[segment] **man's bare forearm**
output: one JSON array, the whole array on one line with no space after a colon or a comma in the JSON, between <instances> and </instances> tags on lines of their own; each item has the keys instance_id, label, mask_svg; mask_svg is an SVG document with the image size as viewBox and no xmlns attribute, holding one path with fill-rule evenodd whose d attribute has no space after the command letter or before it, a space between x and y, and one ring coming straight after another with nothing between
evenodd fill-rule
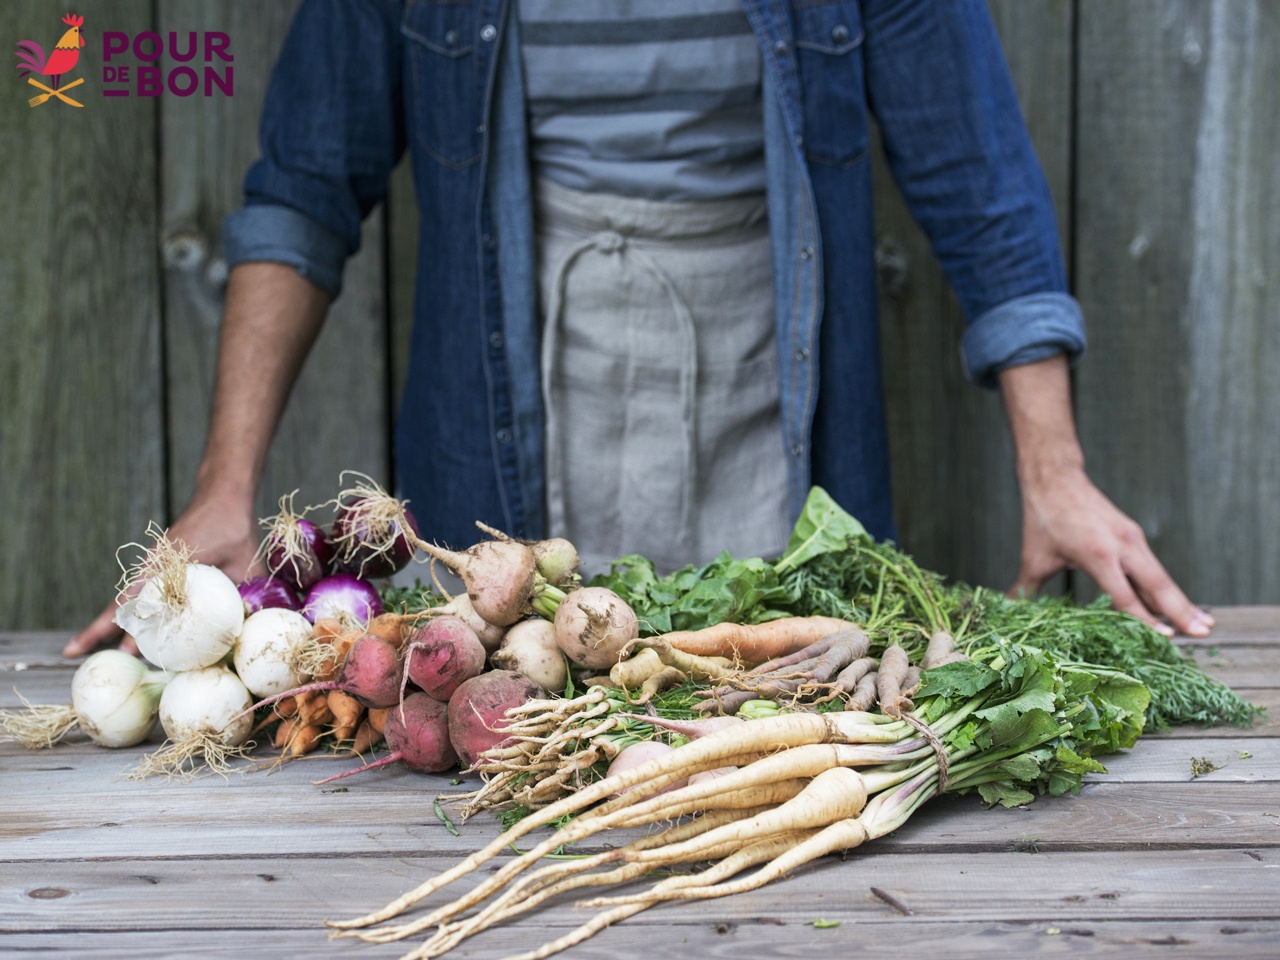
<instances>
[{"instance_id":1,"label":"man's bare forearm","mask_svg":"<svg viewBox=\"0 0 1280 960\"><path fill-rule=\"evenodd\" d=\"M1000 372L998 376L1015 447L1018 478L1022 489L1042 483L1065 471L1084 471L1084 457L1077 435L1071 403L1069 374L1066 357L1059 355L1042 361L1008 368Z\"/></svg>"},{"instance_id":2,"label":"man's bare forearm","mask_svg":"<svg viewBox=\"0 0 1280 960\"><path fill-rule=\"evenodd\" d=\"M228 282L208 438L196 482L196 497L225 497L241 501L252 500L264 466L269 446L298 373L320 329L329 304L329 294L303 278L289 265L267 262L238 264L231 272Z\"/></svg>"}]
</instances>

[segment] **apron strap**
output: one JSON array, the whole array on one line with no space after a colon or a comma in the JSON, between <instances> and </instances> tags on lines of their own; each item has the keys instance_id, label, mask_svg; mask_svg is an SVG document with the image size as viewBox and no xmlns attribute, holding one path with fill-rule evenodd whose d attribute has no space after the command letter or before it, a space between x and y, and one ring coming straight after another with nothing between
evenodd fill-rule
<instances>
[{"instance_id":1,"label":"apron strap","mask_svg":"<svg viewBox=\"0 0 1280 960\"><path fill-rule=\"evenodd\" d=\"M696 488L697 444L696 432L698 363L696 330L691 312L669 276L647 252L629 243L623 235L612 229L594 233L573 246L563 258L555 271L549 310L544 325L541 358L543 399L546 421L546 484L548 519L551 529L563 529L566 521L562 426L552 400L552 382L558 374L558 340L569 273L582 255L592 249L607 255L626 256L660 285L669 299L681 335L679 384L684 436L681 493L678 508L683 551L692 552L692 511Z\"/></svg>"}]
</instances>

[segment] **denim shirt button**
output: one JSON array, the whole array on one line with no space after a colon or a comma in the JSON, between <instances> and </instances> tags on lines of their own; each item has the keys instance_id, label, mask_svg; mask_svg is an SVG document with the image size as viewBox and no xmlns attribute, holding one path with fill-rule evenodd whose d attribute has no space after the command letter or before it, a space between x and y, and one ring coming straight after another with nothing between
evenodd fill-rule
<instances>
[{"instance_id":1,"label":"denim shirt button","mask_svg":"<svg viewBox=\"0 0 1280 960\"><path fill-rule=\"evenodd\" d=\"M831 37L834 42L838 44L848 42L850 35L850 31L846 25L840 24L832 28Z\"/></svg>"},{"instance_id":2,"label":"denim shirt button","mask_svg":"<svg viewBox=\"0 0 1280 960\"><path fill-rule=\"evenodd\" d=\"M800 258L803 260L809 260L813 255L813 248L809 246L804 246L800 252Z\"/></svg>"},{"instance_id":3,"label":"denim shirt button","mask_svg":"<svg viewBox=\"0 0 1280 960\"><path fill-rule=\"evenodd\" d=\"M804 452L804 444L796 444L791 447L790 452L792 456L798 458L802 456Z\"/></svg>"},{"instance_id":4,"label":"denim shirt button","mask_svg":"<svg viewBox=\"0 0 1280 960\"><path fill-rule=\"evenodd\" d=\"M460 33L456 30L450 29L452 30L447 31L444 37L445 44L450 47L456 46L459 42L461 38Z\"/></svg>"},{"instance_id":5,"label":"denim shirt button","mask_svg":"<svg viewBox=\"0 0 1280 960\"><path fill-rule=\"evenodd\" d=\"M504 337L502 333L496 331L490 334L489 339L490 346L495 350L500 350L504 345Z\"/></svg>"},{"instance_id":6,"label":"denim shirt button","mask_svg":"<svg viewBox=\"0 0 1280 960\"><path fill-rule=\"evenodd\" d=\"M495 249L497 245L495 239L491 233L486 232L481 236L482 243L485 248L491 250Z\"/></svg>"},{"instance_id":7,"label":"denim shirt button","mask_svg":"<svg viewBox=\"0 0 1280 960\"><path fill-rule=\"evenodd\" d=\"M808 360L810 355L810 352L808 348L801 347L796 350L794 356L797 361L804 362Z\"/></svg>"},{"instance_id":8,"label":"denim shirt button","mask_svg":"<svg viewBox=\"0 0 1280 960\"><path fill-rule=\"evenodd\" d=\"M487 42L493 41L497 35L496 27L492 24L486 24L481 28L480 35L481 39Z\"/></svg>"},{"instance_id":9,"label":"denim shirt button","mask_svg":"<svg viewBox=\"0 0 1280 960\"><path fill-rule=\"evenodd\" d=\"M788 51L788 44L782 40L778 40L773 47L775 53L780 56L785 56Z\"/></svg>"},{"instance_id":10,"label":"denim shirt button","mask_svg":"<svg viewBox=\"0 0 1280 960\"><path fill-rule=\"evenodd\" d=\"M512 438L512 434L510 430L506 428L500 428L495 435L498 441L505 444L511 442Z\"/></svg>"},{"instance_id":11,"label":"denim shirt button","mask_svg":"<svg viewBox=\"0 0 1280 960\"><path fill-rule=\"evenodd\" d=\"M483 123L477 126L476 131L478 135L483 136L486 131L486 127Z\"/></svg>"}]
</instances>

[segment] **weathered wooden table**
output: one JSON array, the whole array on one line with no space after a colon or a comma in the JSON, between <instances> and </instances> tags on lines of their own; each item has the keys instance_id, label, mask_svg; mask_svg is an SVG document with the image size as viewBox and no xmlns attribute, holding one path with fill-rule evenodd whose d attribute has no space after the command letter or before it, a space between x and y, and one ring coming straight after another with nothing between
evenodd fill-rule
<instances>
[{"instance_id":1,"label":"weathered wooden table","mask_svg":"<svg viewBox=\"0 0 1280 960\"><path fill-rule=\"evenodd\" d=\"M1073 797L1045 798L1020 810L983 810L975 797L935 800L901 830L847 857L828 859L758 893L649 910L570 951L568 956L610 958L650 956L832 957L852 951L956 957L1158 952L1200 957L1280 957L1280 607L1219 609L1216 635L1195 652L1207 670L1269 709L1269 720L1253 729L1181 729L1144 739ZM74 743L37 753L0 745L0 957L382 958L400 956L405 947L327 939L320 920L363 914L412 887L496 835L495 820L478 816L453 837L433 813L432 799L449 781L390 769L346 781L346 793L309 784L350 761L297 761L274 773L204 779L193 784L135 783L112 779L141 754ZM64 637L52 634L0 635L0 707L17 705L14 686L33 702L66 702L72 669L57 656ZM458 948L457 957L503 957L558 936L588 916L568 902L484 934ZM1192 781L1191 758L1207 758L1220 769ZM814 928L818 918L841 922L837 927ZM871 893L874 886L911 913Z\"/></svg>"}]
</instances>

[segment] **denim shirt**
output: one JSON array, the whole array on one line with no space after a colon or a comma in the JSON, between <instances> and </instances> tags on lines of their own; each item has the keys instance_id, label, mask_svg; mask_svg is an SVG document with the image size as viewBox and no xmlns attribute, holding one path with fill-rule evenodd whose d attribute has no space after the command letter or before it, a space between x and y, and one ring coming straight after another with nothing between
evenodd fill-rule
<instances>
[{"instance_id":1,"label":"denim shirt","mask_svg":"<svg viewBox=\"0 0 1280 960\"><path fill-rule=\"evenodd\" d=\"M272 78L262 118L261 157L245 178L246 206L227 218L223 234L229 263L268 259L289 265L336 296L344 261L359 248L360 221L386 194L389 174L407 145L421 219L409 377L395 429L395 478L427 535L458 546L474 541L477 518L524 538L542 536L545 520L532 202L518 27L513 0L305 0L295 18ZM1065 352L1074 360L1086 346L1082 318L1067 290L1053 209L984 0L743 0L763 57L764 124L782 415L787 451L788 503L796 516L811 484L821 484L879 538L893 533L876 299L869 116L875 114L896 181L948 274L968 321L960 352L969 379L991 387L999 370Z\"/></svg>"}]
</instances>

